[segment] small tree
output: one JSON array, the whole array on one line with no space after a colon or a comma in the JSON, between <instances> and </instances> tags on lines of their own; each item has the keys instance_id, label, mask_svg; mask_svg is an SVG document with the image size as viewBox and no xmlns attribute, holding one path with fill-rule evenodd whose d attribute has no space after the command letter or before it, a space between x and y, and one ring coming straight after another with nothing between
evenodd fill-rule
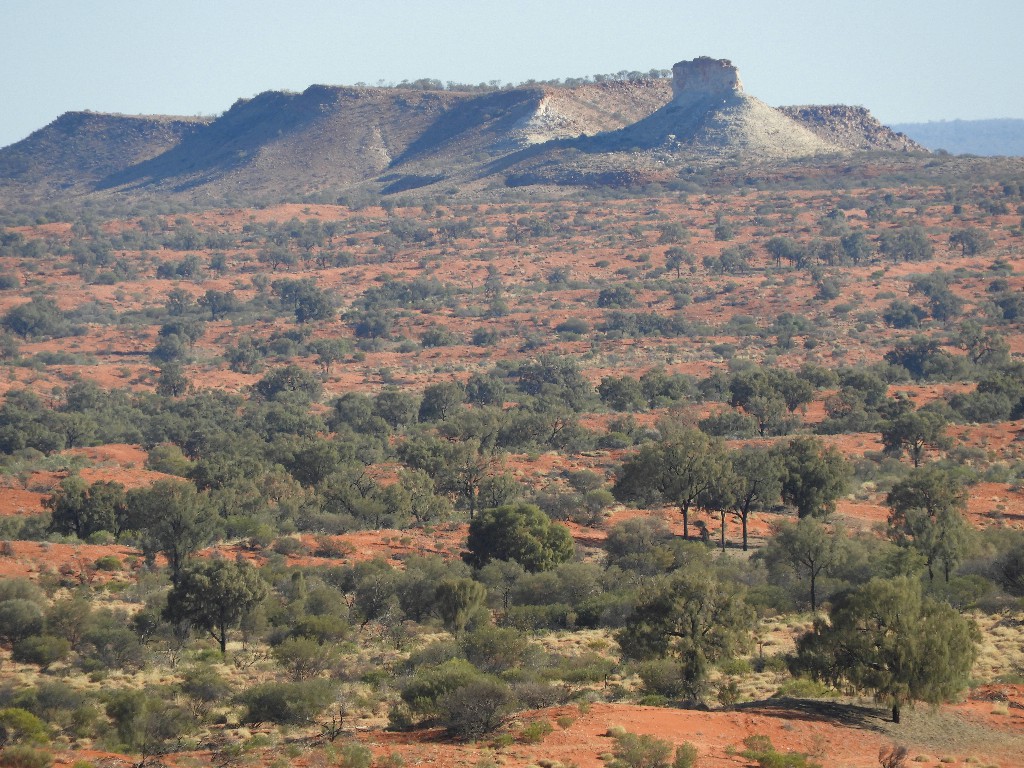
<instances>
[{"instance_id":1,"label":"small tree","mask_svg":"<svg viewBox=\"0 0 1024 768\"><path fill-rule=\"evenodd\" d=\"M987 233L977 227L969 227L953 232L949 238L949 244L951 248L960 248L962 257L975 256L987 251L993 246L993 242Z\"/></svg>"},{"instance_id":2,"label":"small tree","mask_svg":"<svg viewBox=\"0 0 1024 768\"><path fill-rule=\"evenodd\" d=\"M817 607L817 599L816 588L819 575L827 573L841 561L843 554L841 532L830 533L817 518L807 517L799 520L796 524L784 523L780 525L775 536L768 545L759 555L768 562L779 561L786 562L799 572L805 573L809 581L811 611L815 611Z\"/></svg>"},{"instance_id":3,"label":"small tree","mask_svg":"<svg viewBox=\"0 0 1024 768\"><path fill-rule=\"evenodd\" d=\"M634 610L616 637L626 658L639 659L670 657L678 661L689 687L688 695L699 699L706 682L709 662L729 657L749 646L755 618L754 611L744 601L742 587L730 581L720 580L703 567L693 566L679 569L671 578L659 581L639 594Z\"/></svg>"},{"instance_id":4,"label":"small tree","mask_svg":"<svg viewBox=\"0 0 1024 768\"><path fill-rule=\"evenodd\" d=\"M168 596L165 618L174 622L187 621L206 631L219 643L221 654L225 656L229 629L238 625L241 620L266 597L267 590L257 571L247 563L238 564L224 559L215 559L194 565L183 572Z\"/></svg>"},{"instance_id":5,"label":"small tree","mask_svg":"<svg viewBox=\"0 0 1024 768\"><path fill-rule=\"evenodd\" d=\"M835 511L836 500L846 491L850 468L835 448L826 448L818 438L802 437L793 440L787 445L778 449L785 468L782 487L783 500L795 507L799 517L814 516L826 517Z\"/></svg>"},{"instance_id":6,"label":"small tree","mask_svg":"<svg viewBox=\"0 0 1024 768\"><path fill-rule=\"evenodd\" d=\"M467 578L461 579L449 579L441 582L437 587L435 594L435 604L447 630L457 635L462 633L474 612L486 604L487 590L482 583Z\"/></svg>"},{"instance_id":7,"label":"small tree","mask_svg":"<svg viewBox=\"0 0 1024 768\"><path fill-rule=\"evenodd\" d=\"M527 570L533 572L550 569L572 557L574 550L573 540L567 528L550 520L539 507L532 504L518 503L484 510L470 522L467 546L469 551L462 556L465 561L475 567L481 567L492 560L513 560L519 563Z\"/></svg>"},{"instance_id":8,"label":"small tree","mask_svg":"<svg viewBox=\"0 0 1024 768\"><path fill-rule=\"evenodd\" d=\"M675 429L666 425L667 437L658 443L646 445L635 455L623 464L612 490L617 499L645 504L660 503L676 504L683 516L684 538L688 538L689 511L701 496L710 489L726 466L725 451L721 441L710 438L698 429Z\"/></svg>"},{"instance_id":9,"label":"small tree","mask_svg":"<svg viewBox=\"0 0 1024 768\"><path fill-rule=\"evenodd\" d=\"M891 704L893 721L899 724L902 705L915 701L937 704L950 699L966 686L977 651L980 635L973 621L960 615L949 605L923 596L920 582L906 577L891 580L875 579L863 586L834 598L828 620L816 619L813 630L797 642L798 666L818 678L834 684L845 682L857 689L873 692L876 698Z\"/></svg>"},{"instance_id":10,"label":"small tree","mask_svg":"<svg viewBox=\"0 0 1024 768\"><path fill-rule=\"evenodd\" d=\"M121 533L126 523L127 511L125 490L121 484L109 481L97 481L87 486L79 476L71 475L63 480L58 490L44 501L44 506L51 511L50 531L65 534L73 534L82 540L99 531L108 531L116 535Z\"/></svg>"},{"instance_id":11,"label":"small tree","mask_svg":"<svg viewBox=\"0 0 1024 768\"><path fill-rule=\"evenodd\" d=\"M920 411L912 411L900 415L883 425L881 434L886 453L899 457L905 449L909 454L915 467L919 467L926 447L942 445L947 422L944 416L938 412Z\"/></svg>"},{"instance_id":12,"label":"small tree","mask_svg":"<svg viewBox=\"0 0 1024 768\"><path fill-rule=\"evenodd\" d=\"M748 551L748 520L754 510L768 508L780 499L781 494L784 466L780 456L772 451L758 448L747 448L731 455L731 461L736 480L733 511L742 523L742 550Z\"/></svg>"},{"instance_id":13,"label":"small tree","mask_svg":"<svg viewBox=\"0 0 1024 768\"><path fill-rule=\"evenodd\" d=\"M131 490L127 499L129 527L141 533L143 551L149 558L160 552L167 557L173 580L176 582L189 557L198 549L214 540L219 528L219 520L210 507L207 497L198 493L194 485L188 482L172 480L160 480L147 488Z\"/></svg>"},{"instance_id":14,"label":"small tree","mask_svg":"<svg viewBox=\"0 0 1024 768\"><path fill-rule=\"evenodd\" d=\"M960 562L969 542L970 528L962 513L966 510L967 492L956 477L937 467L928 466L913 470L907 478L896 483L887 496L886 502L890 508L889 525L889 537L900 544L913 546L925 556L930 580L934 578L934 565L941 564L947 583L952 569Z\"/></svg>"}]
</instances>

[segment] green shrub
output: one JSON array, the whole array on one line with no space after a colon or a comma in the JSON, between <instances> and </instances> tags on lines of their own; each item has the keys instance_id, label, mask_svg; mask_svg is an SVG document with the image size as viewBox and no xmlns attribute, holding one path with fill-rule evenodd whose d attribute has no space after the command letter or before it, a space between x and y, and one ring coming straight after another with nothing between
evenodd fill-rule
<instances>
[{"instance_id":1,"label":"green shrub","mask_svg":"<svg viewBox=\"0 0 1024 768\"><path fill-rule=\"evenodd\" d=\"M753 670L752 666L749 660L744 658L724 659L718 666L723 675L739 676L751 674Z\"/></svg>"},{"instance_id":2,"label":"green shrub","mask_svg":"<svg viewBox=\"0 0 1024 768\"><path fill-rule=\"evenodd\" d=\"M371 750L367 747L358 743L349 743L341 746L338 750L338 760L337 765L341 768L370 768L373 762L373 755Z\"/></svg>"},{"instance_id":3,"label":"green shrub","mask_svg":"<svg viewBox=\"0 0 1024 768\"><path fill-rule=\"evenodd\" d=\"M43 614L41 608L34 602L24 599L16 598L0 602L0 640L13 644L20 640L31 636L40 634L43 628Z\"/></svg>"},{"instance_id":4,"label":"green shrub","mask_svg":"<svg viewBox=\"0 0 1024 768\"><path fill-rule=\"evenodd\" d=\"M304 725L309 723L330 704L334 693L333 683L325 680L312 680L308 681L284 683L270 682L257 685L236 697L247 708L242 718L242 723L253 724L267 722L285 725Z\"/></svg>"},{"instance_id":5,"label":"green shrub","mask_svg":"<svg viewBox=\"0 0 1024 768\"><path fill-rule=\"evenodd\" d=\"M47 738L46 725L40 718L24 709L17 708L0 709L0 747L24 742L37 743L44 743Z\"/></svg>"},{"instance_id":6,"label":"green shrub","mask_svg":"<svg viewBox=\"0 0 1024 768\"><path fill-rule=\"evenodd\" d=\"M508 685L499 679L489 676L481 676L470 681L466 684L447 693L438 700L438 708L441 721L452 735L462 738L479 738L497 729L514 709L514 697Z\"/></svg>"},{"instance_id":7,"label":"green shrub","mask_svg":"<svg viewBox=\"0 0 1024 768\"><path fill-rule=\"evenodd\" d=\"M653 695L663 696L669 699L676 699L685 698L690 688L680 664L669 659L653 659L642 663L637 667L637 672L643 682L645 693Z\"/></svg>"},{"instance_id":8,"label":"green shrub","mask_svg":"<svg viewBox=\"0 0 1024 768\"><path fill-rule=\"evenodd\" d=\"M5 748L0 753L0 765L4 768L50 768L53 763L53 757L49 752L26 745L17 745Z\"/></svg>"},{"instance_id":9,"label":"green shrub","mask_svg":"<svg viewBox=\"0 0 1024 768\"><path fill-rule=\"evenodd\" d=\"M614 759L608 764L608 768L670 768L670 759L673 749L672 742L648 735L617 731L613 736L615 744L613 751Z\"/></svg>"},{"instance_id":10,"label":"green shrub","mask_svg":"<svg viewBox=\"0 0 1024 768\"><path fill-rule=\"evenodd\" d=\"M37 635L21 639L13 645L12 652L13 660L24 663L37 665L44 670L54 663L62 660L67 657L71 650L71 644L67 639L46 635Z\"/></svg>"},{"instance_id":11,"label":"green shrub","mask_svg":"<svg viewBox=\"0 0 1024 768\"><path fill-rule=\"evenodd\" d=\"M97 570L111 572L116 572L122 570L122 563L119 557L115 555L106 555L97 559L94 564Z\"/></svg>"},{"instance_id":12,"label":"green shrub","mask_svg":"<svg viewBox=\"0 0 1024 768\"><path fill-rule=\"evenodd\" d=\"M521 732L519 738L523 743L536 744L541 743L554 729L550 722L546 720L536 720L525 726Z\"/></svg>"},{"instance_id":13,"label":"green shrub","mask_svg":"<svg viewBox=\"0 0 1024 768\"><path fill-rule=\"evenodd\" d=\"M689 742L684 742L676 748L675 760L673 761L672 768L694 768L698 754L695 746Z\"/></svg>"},{"instance_id":14,"label":"green shrub","mask_svg":"<svg viewBox=\"0 0 1024 768\"><path fill-rule=\"evenodd\" d=\"M796 677L784 682L773 695L773 698L787 697L792 698L833 698L838 694L823 683L804 677Z\"/></svg>"},{"instance_id":15,"label":"green shrub","mask_svg":"<svg viewBox=\"0 0 1024 768\"><path fill-rule=\"evenodd\" d=\"M453 659L435 667L417 670L416 674L406 682L401 691L401 697L415 713L431 713L436 712L438 700L447 693L467 684L481 674L474 666L467 661L459 659Z\"/></svg>"},{"instance_id":16,"label":"green shrub","mask_svg":"<svg viewBox=\"0 0 1024 768\"><path fill-rule=\"evenodd\" d=\"M760 768L822 768L819 764L809 760L807 754L795 752L781 753L775 750L768 736L760 735L751 735L744 740L745 751L739 752L741 756L755 761Z\"/></svg>"}]
</instances>

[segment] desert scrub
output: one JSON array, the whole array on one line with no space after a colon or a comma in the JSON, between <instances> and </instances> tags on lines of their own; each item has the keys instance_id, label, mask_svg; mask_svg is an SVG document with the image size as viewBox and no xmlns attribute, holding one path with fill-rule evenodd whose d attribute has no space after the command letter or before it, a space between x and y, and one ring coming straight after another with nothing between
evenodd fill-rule
<instances>
[{"instance_id":1,"label":"desert scrub","mask_svg":"<svg viewBox=\"0 0 1024 768\"><path fill-rule=\"evenodd\" d=\"M554 729L550 722L546 720L538 720L532 722L525 726L520 734L519 738L523 743L536 744L541 743Z\"/></svg>"},{"instance_id":2,"label":"desert scrub","mask_svg":"<svg viewBox=\"0 0 1024 768\"><path fill-rule=\"evenodd\" d=\"M774 747L769 737L764 735L752 735L744 739L743 743L746 748L738 754L744 757L755 761L760 768L823 768L820 764L810 761L807 754L795 752L779 753Z\"/></svg>"},{"instance_id":3,"label":"desert scrub","mask_svg":"<svg viewBox=\"0 0 1024 768\"><path fill-rule=\"evenodd\" d=\"M0 767L5 768L50 768L53 763L53 756L47 751L26 745L15 745L4 748L0 753Z\"/></svg>"},{"instance_id":4,"label":"desert scrub","mask_svg":"<svg viewBox=\"0 0 1024 768\"><path fill-rule=\"evenodd\" d=\"M607 764L607 768L671 768L670 760L673 749L672 743L649 735L629 733L620 727L615 727L607 731L616 742L612 752L612 758Z\"/></svg>"}]
</instances>

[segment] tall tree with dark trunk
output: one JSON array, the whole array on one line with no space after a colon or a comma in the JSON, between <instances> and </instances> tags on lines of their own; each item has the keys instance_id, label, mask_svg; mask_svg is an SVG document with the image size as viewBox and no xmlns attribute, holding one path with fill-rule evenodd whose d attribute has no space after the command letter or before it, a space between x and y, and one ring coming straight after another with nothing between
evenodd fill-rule
<instances>
[{"instance_id":1,"label":"tall tree with dark trunk","mask_svg":"<svg viewBox=\"0 0 1024 768\"><path fill-rule=\"evenodd\" d=\"M683 516L684 538L689 538L689 512L701 495L707 493L728 465L723 443L706 435L696 428L665 429L667 434L660 442L644 446L639 452L623 464L612 490L617 499L645 504L676 504Z\"/></svg>"}]
</instances>

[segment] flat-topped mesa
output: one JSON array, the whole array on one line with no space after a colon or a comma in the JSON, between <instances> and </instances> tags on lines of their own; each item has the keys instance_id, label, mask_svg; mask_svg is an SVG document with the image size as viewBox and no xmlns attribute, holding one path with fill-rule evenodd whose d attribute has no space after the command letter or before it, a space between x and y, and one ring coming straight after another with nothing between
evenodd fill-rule
<instances>
[{"instance_id":1,"label":"flat-topped mesa","mask_svg":"<svg viewBox=\"0 0 1024 768\"><path fill-rule=\"evenodd\" d=\"M712 99L724 98L743 92L743 87L736 67L728 59L714 59L705 56L689 61L678 62L673 67L673 103L684 104Z\"/></svg>"}]
</instances>

